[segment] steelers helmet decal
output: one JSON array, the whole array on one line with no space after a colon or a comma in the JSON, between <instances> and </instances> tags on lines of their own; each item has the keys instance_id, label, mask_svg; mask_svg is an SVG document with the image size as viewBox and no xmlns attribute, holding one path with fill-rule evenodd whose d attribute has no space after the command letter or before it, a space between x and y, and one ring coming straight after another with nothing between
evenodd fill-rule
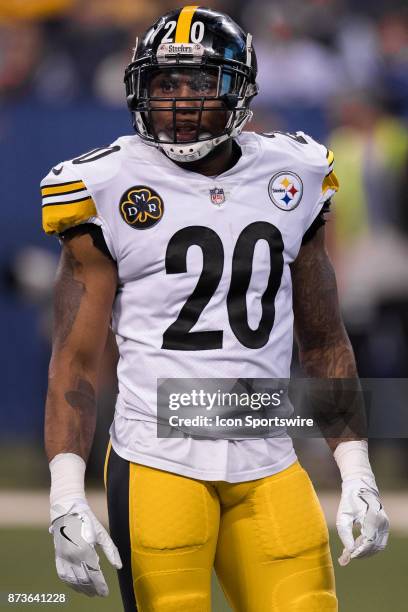
<instances>
[{"instance_id":1,"label":"steelers helmet decal","mask_svg":"<svg viewBox=\"0 0 408 612\"><path fill-rule=\"evenodd\" d=\"M130 226L136 229L142 230L151 228L159 222L163 216L164 210L164 206L162 198L155 190L148 186L142 185L137 185L129 188L122 196L120 200L119 207L120 213L124 221Z\"/></svg>"}]
</instances>

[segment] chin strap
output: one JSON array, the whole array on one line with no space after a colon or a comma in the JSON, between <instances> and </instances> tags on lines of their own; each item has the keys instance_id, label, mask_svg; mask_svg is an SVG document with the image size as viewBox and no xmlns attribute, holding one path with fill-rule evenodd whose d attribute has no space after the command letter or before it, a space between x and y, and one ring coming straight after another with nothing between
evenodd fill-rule
<instances>
[{"instance_id":1,"label":"chin strap","mask_svg":"<svg viewBox=\"0 0 408 612\"><path fill-rule=\"evenodd\" d=\"M203 158L211 152L215 147L229 139L237 137L242 131L247 122L251 120L252 116L252 112L250 110L243 118L241 122L237 125L228 133L212 139L201 142L181 144L165 143L158 142L153 144L163 151L165 155L174 161L183 162L191 162Z\"/></svg>"},{"instance_id":2,"label":"chin strap","mask_svg":"<svg viewBox=\"0 0 408 612\"><path fill-rule=\"evenodd\" d=\"M158 147L162 150L165 155L174 161L183 162L191 162L203 158L211 152L218 145L232 137L233 136L227 134L220 137L205 141L196 143L189 143L185 145L179 144L172 144L158 143Z\"/></svg>"},{"instance_id":3,"label":"chin strap","mask_svg":"<svg viewBox=\"0 0 408 612\"><path fill-rule=\"evenodd\" d=\"M165 142L158 140L153 140L148 134L140 112L132 111L133 121L133 127L141 139L148 145L159 149L168 157L174 161L183 162L185 163L195 161L203 158L211 152L215 147L229 139L237 137L242 131L245 125L252 119L253 113L248 108L243 115L237 122L233 121L235 115L231 113L231 117L226 126L226 133L212 139L200 141L192 143L177 143Z\"/></svg>"}]
</instances>

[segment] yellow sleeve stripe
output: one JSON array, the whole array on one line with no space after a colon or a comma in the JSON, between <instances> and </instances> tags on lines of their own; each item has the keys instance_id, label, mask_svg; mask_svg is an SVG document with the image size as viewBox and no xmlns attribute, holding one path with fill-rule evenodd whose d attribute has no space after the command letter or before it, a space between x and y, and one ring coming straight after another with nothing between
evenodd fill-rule
<instances>
[{"instance_id":1,"label":"yellow sleeve stripe","mask_svg":"<svg viewBox=\"0 0 408 612\"><path fill-rule=\"evenodd\" d=\"M325 192L329 190L335 192L337 192L339 188L339 182L337 177L334 171L331 171L324 179L322 185L322 193L324 194Z\"/></svg>"},{"instance_id":2,"label":"yellow sleeve stripe","mask_svg":"<svg viewBox=\"0 0 408 612\"><path fill-rule=\"evenodd\" d=\"M189 43L191 23L195 12L200 6L185 6L181 11L178 18L176 31L175 36L175 43Z\"/></svg>"},{"instance_id":3,"label":"yellow sleeve stripe","mask_svg":"<svg viewBox=\"0 0 408 612\"><path fill-rule=\"evenodd\" d=\"M328 149L326 154L327 160L329 166L333 163L334 159L334 153L330 150Z\"/></svg>"},{"instance_id":4,"label":"yellow sleeve stripe","mask_svg":"<svg viewBox=\"0 0 408 612\"><path fill-rule=\"evenodd\" d=\"M89 197L84 199L71 202L72 203L50 204L43 207L42 211L43 229L48 234L60 233L66 229L84 222L91 217L97 216L96 208L92 198Z\"/></svg>"},{"instance_id":5,"label":"yellow sleeve stripe","mask_svg":"<svg viewBox=\"0 0 408 612\"><path fill-rule=\"evenodd\" d=\"M72 182L57 184L59 185L48 186L41 188L41 193L43 197L56 194L66 194L84 189L86 189L85 184L81 181L70 181Z\"/></svg>"}]
</instances>

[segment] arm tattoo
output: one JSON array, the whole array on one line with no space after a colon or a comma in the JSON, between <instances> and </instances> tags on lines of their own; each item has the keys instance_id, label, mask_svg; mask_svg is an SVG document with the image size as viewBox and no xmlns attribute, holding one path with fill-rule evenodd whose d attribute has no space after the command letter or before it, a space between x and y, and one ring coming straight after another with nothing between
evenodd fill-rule
<instances>
[{"instance_id":1,"label":"arm tattoo","mask_svg":"<svg viewBox=\"0 0 408 612\"><path fill-rule=\"evenodd\" d=\"M67 391L64 396L67 402L72 408L77 409L80 414L85 416L94 413L96 404L95 391L92 385L87 381L83 379L79 379L77 386L78 389Z\"/></svg>"},{"instance_id":2,"label":"arm tattoo","mask_svg":"<svg viewBox=\"0 0 408 612\"><path fill-rule=\"evenodd\" d=\"M95 390L92 384L83 378L79 378L75 389L68 390L64 395L65 399L73 411L74 419L69 419L67 423L66 436L66 452L72 452L80 454L83 457L88 457L92 443L95 428L97 407Z\"/></svg>"},{"instance_id":3,"label":"arm tattoo","mask_svg":"<svg viewBox=\"0 0 408 612\"><path fill-rule=\"evenodd\" d=\"M293 283L293 305L296 337L298 342L300 363L306 376L321 380L317 382L320 389L311 402L314 417L329 445L333 450L341 440L360 438L366 422L353 350L341 317L334 270L324 247L323 233L318 232L315 238L302 248L300 256L291 267ZM344 379L342 380L322 380L323 379Z\"/></svg>"},{"instance_id":4,"label":"arm tattoo","mask_svg":"<svg viewBox=\"0 0 408 612\"><path fill-rule=\"evenodd\" d=\"M56 285L54 308L54 336L62 346L64 344L71 332L79 310L82 298L85 292L85 284L75 278L75 272L82 270L82 264L76 259L74 254L68 243L66 243L63 258L60 267Z\"/></svg>"},{"instance_id":5,"label":"arm tattoo","mask_svg":"<svg viewBox=\"0 0 408 612\"><path fill-rule=\"evenodd\" d=\"M293 304L296 335L299 347L299 355L302 366L308 376L324 378L348 378L357 376L355 362L352 348L342 321L339 307L336 280L332 265L324 249L311 246L306 246L306 256L292 266L293 290Z\"/></svg>"},{"instance_id":6,"label":"arm tattoo","mask_svg":"<svg viewBox=\"0 0 408 612\"><path fill-rule=\"evenodd\" d=\"M96 423L96 394L99 365L103 354L117 279L117 272L115 264L107 259L94 247L90 236L74 234L70 236L64 236L64 245L56 285L54 311L55 315L54 326L53 351L50 365L45 424L45 438L46 450L49 460L57 454L63 452L72 452L80 455L86 460L90 452ZM88 322L91 315L93 325Z\"/></svg>"}]
</instances>

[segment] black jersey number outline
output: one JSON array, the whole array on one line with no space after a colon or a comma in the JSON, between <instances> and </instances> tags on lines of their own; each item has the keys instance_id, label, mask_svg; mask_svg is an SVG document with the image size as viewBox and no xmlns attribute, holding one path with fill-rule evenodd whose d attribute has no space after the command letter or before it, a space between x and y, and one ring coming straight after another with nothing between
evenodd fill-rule
<instances>
[{"instance_id":1,"label":"black jersey number outline","mask_svg":"<svg viewBox=\"0 0 408 612\"><path fill-rule=\"evenodd\" d=\"M301 135L297 133L283 132L284 131L275 130L274 132L268 133L262 133L261 135L268 138L275 138L277 134L285 136L293 140L302 144L308 144L307 140Z\"/></svg>"},{"instance_id":2,"label":"black jersey number outline","mask_svg":"<svg viewBox=\"0 0 408 612\"><path fill-rule=\"evenodd\" d=\"M83 164L88 163L99 160L104 157L120 150L122 148L118 145L114 145L116 146L100 147L92 150L84 154L77 158L72 161L73 164Z\"/></svg>"},{"instance_id":3,"label":"black jersey number outline","mask_svg":"<svg viewBox=\"0 0 408 612\"><path fill-rule=\"evenodd\" d=\"M231 280L227 298L227 306L229 322L232 330L239 342L248 348L256 349L262 347L268 342L275 318L275 298L281 283L283 271L283 241L280 231L273 225L267 222L254 222L243 229L239 236L233 252ZM165 264L167 274L185 273L187 269L186 262L187 252L190 246L197 245L201 248L203 255L203 268L195 288L181 309L177 318L164 332L162 348L176 350L205 350L222 348L223 330L195 332L190 331L198 320L202 312L214 294L221 279L224 265L224 251L221 239L215 231L205 226L190 226L176 232L170 240L166 252ZM270 268L267 286L261 299L262 314L258 327L254 330L249 327L246 301L246 297L251 278L255 246L259 240L264 240L269 244Z\"/></svg>"}]
</instances>

